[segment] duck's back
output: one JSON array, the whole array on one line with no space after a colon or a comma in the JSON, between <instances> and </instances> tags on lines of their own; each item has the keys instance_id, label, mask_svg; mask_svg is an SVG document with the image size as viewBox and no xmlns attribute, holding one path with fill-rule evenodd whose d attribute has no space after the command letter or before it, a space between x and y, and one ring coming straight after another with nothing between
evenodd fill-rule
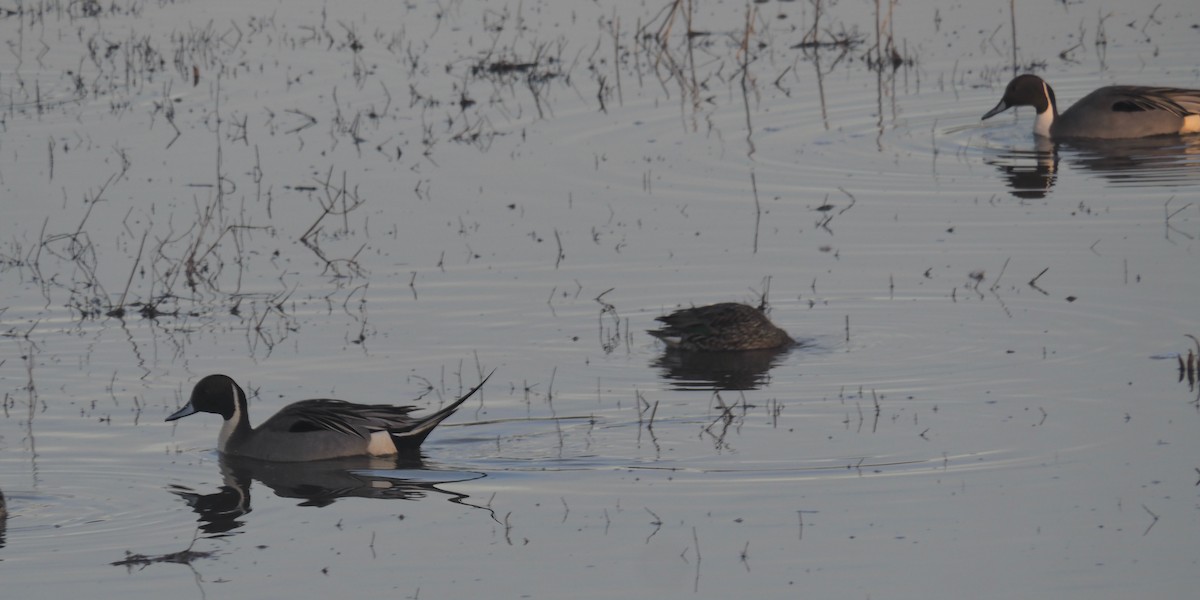
<instances>
[{"instance_id":1,"label":"duck's back","mask_svg":"<svg viewBox=\"0 0 1200 600\"><path fill-rule=\"evenodd\" d=\"M1054 138L1078 138L1117 139L1188 133L1200 126L1200 90L1134 86L1109 86L1095 90L1077 102L1056 118L1051 128Z\"/></svg>"},{"instance_id":2,"label":"duck's back","mask_svg":"<svg viewBox=\"0 0 1200 600\"><path fill-rule=\"evenodd\" d=\"M719 303L711 305L681 309L669 315L655 318L666 325L661 329L650 333L668 343L671 347L692 351L735 351L776 348L793 343L785 331L775 326L760 309L738 303Z\"/></svg>"}]
</instances>

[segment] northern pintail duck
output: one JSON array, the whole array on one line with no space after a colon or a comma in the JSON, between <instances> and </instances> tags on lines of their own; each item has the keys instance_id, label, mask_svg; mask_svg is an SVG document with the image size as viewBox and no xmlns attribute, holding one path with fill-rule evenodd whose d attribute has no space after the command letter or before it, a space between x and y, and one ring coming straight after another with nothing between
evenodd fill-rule
<instances>
[{"instance_id":1,"label":"northern pintail duck","mask_svg":"<svg viewBox=\"0 0 1200 600\"><path fill-rule=\"evenodd\" d=\"M664 341L671 348L688 351L736 351L773 349L795 343L787 333L773 324L764 313L765 307L754 307L739 303L728 302L697 307L685 308L655 319L665 324L659 329L647 331L653 336Z\"/></svg>"},{"instance_id":2,"label":"northern pintail duck","mask_svg":"<svg viewBox=\"0 0 1200 600\"><path fill-rule=\"evenodd\" d=\"M985 120L1014 106L1033 106L1038 113L1033 127L1036 135L1052 138L1093 138L1116 139L1200 132L1200 90L1162 87L1122 86L1110 86L1096 89L1059 115L1053 89L1037 75L1025 74L1016 77L1008 85L1000 102L981 118Z\"/></svg>"},{"instance_id":3,"label":"northern pintail duck","mask_svg":"<svg viewBox=\"0 0 1200 600\"><path fill-rule=\"evenodd\" d=\"M330 399L315 399L299 401L286 406L255 429L249 425L246 394L229 376L216 374L204 377L196 384L187 405L165 419L171 421L199 412L216 413L225 419L219 434L218 449L222 454L265 460L287 462L307 461L356 456L386 456L415 451L436 426L455 412L460 405L479 390L487 379L447 406L422 418L409 417L415 406L365 405Z\"/></svg>"}]
</instances>

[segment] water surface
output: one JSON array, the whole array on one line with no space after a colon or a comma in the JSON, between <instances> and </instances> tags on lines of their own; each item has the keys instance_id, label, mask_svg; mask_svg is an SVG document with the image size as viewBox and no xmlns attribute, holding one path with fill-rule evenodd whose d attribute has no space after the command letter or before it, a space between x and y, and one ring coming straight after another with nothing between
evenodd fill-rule
<instances>
[{"instance_id":1,"label":"water surface","mask_svg":"<svg viewBox=\"0 0 1200 600\"><path fill-rule=\"evenodd\" d=\"M1197 397L1173 358L1194 348L1200 197L1195 139L1152 140L1103 147L1038 143L1029 109L979 123L1014 71L1007 6L895 5L877 47L873 4L821 6L818 46L811 44L812 3L694 4L691 25L669 3L499 2L336 7L319 3L35 3L0 19L9 50L0 61L0 281L1 486L10 510L0 541L3 581L50 599L99 594L132 598L344 594L348 585L408 597L952 597L1183 597L1197 585ZM206 415L163 424L204 374L226 372L248 389L255 423L292 400L325 396L436 409L496 369L486 388L427 440L421 458L288 468L223 462L214 451L219 421ZM1015 62L1044 76L1065 104L1108 82L1199 87L1195 7L1179 0L1140 8L1123 4L1018 6ZM759 302L766 294L773 319L802 343L789 351L730 364L679 360L644 333L655 317L682 306L722 301Z\"/></svg>"}]
</instances>

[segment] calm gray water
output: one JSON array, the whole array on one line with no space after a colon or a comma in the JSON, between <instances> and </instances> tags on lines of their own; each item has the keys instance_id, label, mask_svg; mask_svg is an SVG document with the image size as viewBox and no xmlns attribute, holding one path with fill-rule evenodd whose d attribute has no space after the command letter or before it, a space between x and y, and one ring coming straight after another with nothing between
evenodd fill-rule
<instances>
[{"instance_id":1,"label":"calm gray water","mask_svg":"<svg viewBox=\"0 0 1200 600\"><path fill-rule=\"evenodd\" d=\"M126 1L14 4L0 18L0 334L0 482L10 513L0 532L0 573L6 589L35 590L38 598L322 597L360 589L409 598L809 597L814 598L1183 598L1196 589L1200 530L1200 395L1176 369L1199 335L1200 141L1188 138L1103 146L1039 146L1028 108L981 123L1014 71L1009 9L923 1L876 11L873 3L731 3L520 2L369 4ZM204 374L227 372L248 389L255 423L294 399L329 397L437 408L496 369L487 387L427 440L420 460L269 466L223 462L214 451L220 421L210 414L164 424ZM1064 105L1109 82L1200 87L1200 13L1190 0L1145 6L1114 2L1017 6L1016 62L1045 76ZM681 305L758 300L801 346L731 364L680 360L645 334L655 317Z\"/></svg>"}]
</instances>

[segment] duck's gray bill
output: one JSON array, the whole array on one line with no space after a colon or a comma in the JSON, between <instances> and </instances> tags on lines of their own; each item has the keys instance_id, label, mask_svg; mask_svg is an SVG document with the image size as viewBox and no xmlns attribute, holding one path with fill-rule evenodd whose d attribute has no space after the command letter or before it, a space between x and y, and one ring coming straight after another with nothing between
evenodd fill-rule
<instances>
[{"instance_id":1,"label":"duck's gray bill","mask_svg":"<svg viewBox=\"0 0 1200 600\"><path fill-rule=\"evenodd\" d=\"M982 116L981 120L985 120L1008 109L1009 107L1007 103L1002 99L995 107Z\"/></svg>"},{"instance_id":2,"label":"duck's gray bill","mask_svg":"<svg viewBox=\"0 0 1200 600\"><path fill-rule=\"evenodd\" d=\"M194 414L196 410L190 402L179 410L167 417L164 421L171 421Z\"/></svg>"}]
</instances>

